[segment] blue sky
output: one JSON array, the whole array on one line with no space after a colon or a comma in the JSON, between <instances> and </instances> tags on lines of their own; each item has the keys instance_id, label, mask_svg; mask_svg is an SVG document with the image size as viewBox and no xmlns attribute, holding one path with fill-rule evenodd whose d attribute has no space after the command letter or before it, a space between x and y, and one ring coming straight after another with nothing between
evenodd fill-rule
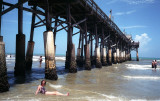
<instances>
[{"instance_id":1,"label":"blue sky","mask_svg":"<svg viewBox=\"0 0 160 101\"><path fill-rule=\"evenodd\" d=\"M139 55L141 57L156 57L160 58L160 43L159 45L160 39L159 41L160 35L160 11L159 13L160 5L160 1L158 0L94 0L105 13L109 16L109 12L112 8L112 13L114 22L117 24L122 31L125 29L126 33L131 34L133 39L133 40L138 41L140 42ZM10 12L2 16L2 36L4 36L4 41L6 45L6 53L15 53L15 43L16 35L18 32L18 24L17 19L18 21L17 13L18 13L17 9L15 9ZM40 27L35 29L34 38L35 44L34 53L44 54L43 33L46 30L45 27ZM57 45L56 50L57 48L56 53L59 54L65 54L67 43L67 34L65 31L61 31L57 33L56 44ZM24 10L24 16L23 23L24 23L23 27L23 31L26 36L26 46L27 48L27 43L29 39L30 31L31 17L31 13L25 12ZM77 49L79 33L73 37L73 41L76 46L76 50ZM4 1L13 3L14 4L18 1L16 0L4 0ZM135 56L135 52L132 52L132 56ZM74 31L75 33L79 30L75 29ZM25 7L28 4L24 4ZM35 20L38 21L38 19Z\"/></svg>"}]
</instances>

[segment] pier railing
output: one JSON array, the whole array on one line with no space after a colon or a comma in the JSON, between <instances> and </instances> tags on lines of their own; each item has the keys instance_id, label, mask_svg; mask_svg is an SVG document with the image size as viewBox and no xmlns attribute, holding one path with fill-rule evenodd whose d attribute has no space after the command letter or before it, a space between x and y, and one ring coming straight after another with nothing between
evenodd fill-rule
<instances>
[{"instance_id":1,"label":"pier railing","mask_svg":"<svg viewBox=\"0 0 160 101\"><path fill-rule=\"evenodd\" d=\"M97 16L101 17L103 20L105 24L106 22L107 26L108 24L110 28L114 30L121 36L122 36L122 37L125 41L129 42L129 40L123 33L115 23L103 12L93 0L82 0L91 7L93 11L97 13Z\"/></svg>"}]
</instances>

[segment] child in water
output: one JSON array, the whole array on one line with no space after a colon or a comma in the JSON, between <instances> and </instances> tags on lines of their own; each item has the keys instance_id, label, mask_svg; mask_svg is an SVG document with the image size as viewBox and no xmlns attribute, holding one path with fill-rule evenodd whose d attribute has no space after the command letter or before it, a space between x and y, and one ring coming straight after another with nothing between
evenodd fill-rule
<instances>
[{"instance_id":1,"label":"child in water","mask_svg":"<svg viewBox=\"0 0 160 101\"><path fill-rule=\"evenodd\" d=\"M46 91L44 87L46 85L46 81L44 80L42 80L41 83L41 85L39 85L36 91L35 95L37 95L39 93L47 95L58 95L65 96L69 96L69 93L65 94L63 94L57 91Z\"/></svg>"}]
</instances>

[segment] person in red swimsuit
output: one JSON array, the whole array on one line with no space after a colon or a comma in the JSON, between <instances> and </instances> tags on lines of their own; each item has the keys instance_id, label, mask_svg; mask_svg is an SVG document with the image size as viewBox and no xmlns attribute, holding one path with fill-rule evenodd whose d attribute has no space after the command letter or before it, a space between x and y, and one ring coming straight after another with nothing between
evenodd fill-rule
<instances>
[{"instance_id":1,"label":"person in red swimsuit","mask_svg":"<svg viewBox=\"0 0 160 101\"><path fill-rule=\"evenodd\" d=\"M58 95L65 96L69 96L69 93L65 94L61 93L57 91L46 91L44 87L46 85L46 81L44 80L42 80L41 83L42 84L38 86L35 94L36 95L39 93L47 95Z\"/></svg>"}]
</instances>

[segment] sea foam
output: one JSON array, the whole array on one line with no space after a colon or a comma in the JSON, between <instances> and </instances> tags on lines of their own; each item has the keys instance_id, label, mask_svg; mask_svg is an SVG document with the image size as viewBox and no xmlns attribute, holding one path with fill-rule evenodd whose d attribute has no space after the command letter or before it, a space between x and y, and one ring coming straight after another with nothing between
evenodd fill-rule
<instances>
[{"instance_id":1,"label":"sea foam","mask_svg":"<svg viewBox=\"0 0 160 101\"><path fill-rule=\"evenodd\" d=\"M123 76L124 78L131 79L137 79L150 80L160 80L160 77L152 76Z\"/></svg>"},{"instance_id":2,"label":"sea foam","mask_svg":"<svg viewBox=\"0 0 160 101\"><path fill-rule=\"evenodd\" d=\"M152 69L151 66L152 65L143 65L131 64L125 64L128 69L132 69L143 70L148 70Z\"/></svg>"}]
</instances>

